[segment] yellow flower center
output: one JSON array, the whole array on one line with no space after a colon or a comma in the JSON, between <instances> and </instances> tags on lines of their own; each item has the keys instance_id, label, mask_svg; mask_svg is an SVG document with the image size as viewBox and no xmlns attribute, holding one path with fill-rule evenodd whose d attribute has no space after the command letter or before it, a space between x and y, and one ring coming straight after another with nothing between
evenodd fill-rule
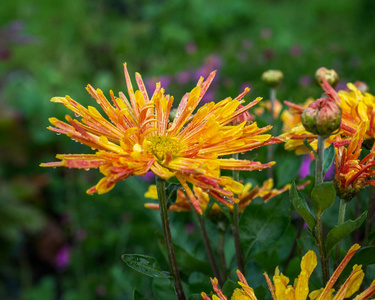
<instances>
[{"instance_id":1,"label":"yellow flower center","mask_svg":"<svg viewBox=\"0 0 375 300\"><path fill-rule=\"evenodd\" d=\"M155 136L147 139L148 143L148 147L147 152L155 156L159 161L163 161L166 157L168 152L170 153L172 157L177 156L181 149L181 147L177 139L172 137L164 136Z\"/></svg>"}]
</instances>

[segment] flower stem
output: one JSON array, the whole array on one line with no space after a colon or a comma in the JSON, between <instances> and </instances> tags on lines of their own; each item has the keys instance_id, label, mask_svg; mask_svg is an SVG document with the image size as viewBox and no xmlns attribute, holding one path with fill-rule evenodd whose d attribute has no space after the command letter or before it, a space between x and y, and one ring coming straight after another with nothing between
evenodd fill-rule
<instances>
[{"instance_id":1,"label":"flower stem","mask_svg":"<svg viewBox=\"0 0 375 300\"><path fill-rule=\"evenodd\" d=\"M320 135L318 135L318 143L317 152L315 156L315 186L323 182L323 171L324 151L324 145L325 137Z\"/></svg>"},{"instance_id":2,"label":"flower stem","mask_svg":"<svg viewBox=\"0 0 375 300\"><path fill-rule=\"evenodd\" d=\"M199 225L203 239L204 244L205 248L209 261L210 264L215 277L217 278L220 286L222 287L223 285L223 280L219 271L214 255L207 232L205 224L205 219L196 213L198 220Z\"/></svg>"},{"instance_id":3,"label":"flower stem","mask_svg":"<svg viewBox=\"0 0 375 300\"><path fill-rule=\"evenodd\" d=\"M168 256L169 264L172 275L174 279L174 286L177 297L180 300L184 300L186 299L180 278L176 261L174 249L171 234L169 222L167 203L165 189L165 180L161 179L160 177L156 177L156 181L157 191L160 209L160 213L162 222L165 244Z\"/></svg>"},{"instance_id":4,"label":"flower stem","mask_svg":"<svg viewBox=\"0 0 375 300\"><path fill-rule=\"evenodd\" d=\"M318 248L320 256L321 266L322 270L323 286L325 286L329 279L329 270L328 259L326 253L324 244L323 231L323 227L322 212L316 214L316 241ZM315 186L323 182L323 171L324 149L324 140L325 140L324 136L318 135L318 141L317 152L315 156L315 162L316 160L315 169Z\"/></svg>"},{"instance_id":5,"label":"flower stem","mask_svg":"<svg viewBox=\"0 0 375 300\"><path fill-rule=\"evenodd\" d=\"M226 279L228 272L228 270L225 255L225 237L227 229L227 227L221 223L219 223L218 226L219 233L218 248L219 261L221 265L222 274L222 278Z\"/></svg>"},{"instance_id":6,"label":"flower stem","mask_svg":"<svg viewBox=\"0 0 375 300\"><path fill-rule=\"evenodd\" d=\"M345 214L347 202L343 199L340 199L339 211L338 216L338 226L344 223L345 218ZM340 255L341 245L341 241L337 244L336 249L336 265L337 267L340 263Z\"/></svg>"},{"instance_id":7,"label":"flower stem","mask_svg":"<svg viewBox=\"0 0 375 300\"><path fill-rule=\"evenodd\" d=\"M375 210L375 187L371 185L370 185L369 189L370 189L368 209L368 213L366 222L365 233L365 245L369 245L369 235L371 231L372 228L373 218Z\"/></svg>"},{"instance_id":8,"label":"flower stem","mask_svg":"<svg viewBox=\"0 0 375 300\"><path fill-rule=\"evenodd\" d=\"M242 255L240 240L239 227L239 207L238 203L234 203L233 206L233 221L232 230L234 239L236 255L236 256L238 268L245 276L245 272L244 265ZM233 180L237 181L238 183L239 179L239 171L233 170ZM233 159L238 159L238 154L233 154Z\"/></svg>"},{"instance_id":9,"label":"flower stem","mask_svg":"<svg viewBox=\"0 0 375 300\"><path fill-rule=\"evenodd\" d=\"M271 134L273 136L275 135L274 122L274 116L276 93L276 88L272 87L270 89L270 105L271 103L270 112L270 125L272 125ZM274 157L274 145L269 145L267 148L267 162L273 161ZM268 168L267 171L268 178L273 178L274 177L273 168Z\"/></svg>"}]
</instances>

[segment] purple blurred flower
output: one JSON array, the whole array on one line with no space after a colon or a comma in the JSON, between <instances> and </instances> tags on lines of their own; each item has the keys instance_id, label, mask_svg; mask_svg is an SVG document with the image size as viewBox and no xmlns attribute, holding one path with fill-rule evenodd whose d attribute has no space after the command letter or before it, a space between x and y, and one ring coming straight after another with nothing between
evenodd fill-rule
<instances>
[{"instance_id":1,"label":"purple blurred flower","mask_svg":"<svg viewBox=\"0 0 375 300\"><path fill-rule=\"evenodd\" d=\"M176 77L176 81L180 84L184 84L188 82L191 78L191 73L188 71L182 71L178 73L177 73Z\"/></svg>"},{"instance_id":2,"label":"purple blurred flower","mask_svg":"<svg viewBox=\"0 0 375 300\"><path fill-rule=\"evenodd\" d=\"M185 49L186 53L189 54L193 54L195 53L197 49L197 45L194 42L190 42L186 44Z\"/></svg>"},{"instance_id":3,"label":"purple blurred flower","mask_svg":"<svg viewBox=\"0 0 375 300\"><path fill-rule=\"evenodd\" d=\"M268 48L264 50L263 53L264 59L265 57L268 61L269 60L273 59L275 54L273 50L269 48Z\"/></svg>"},{"instance_id":4,"label":"purple blurred flower","mask_svg":"<svg viewBox=\"0 0 375 300\"><path fill-rule=\"evenodd\" d=\"M263 28L260 33L262 38L266 40L270 39L271 38L273 33L271 29L269 28Z\"/></svg>"},{"instance_id":5,"label":"purple blurred flower","mask_svg":"<svg viewBox=\"0 0 375 300\"><path fill-rule=\"evenodd\" d=\"M214 102L215 92L215 91L212 87L210 90L209 88L203 97L200 103L203 104L210 102Z\"/></svg>"},{"instance_id":6,"label":"purple blurred flower","mask_svg":"<svg viewBox=\"0 0 375 300\"><path fill-rule=\"evenodd\" d=\"M78 241L82 241L86 239L87 237L87 233L85 229L79 229L76 231L76 235L75 233L76 238Z\"/></svg>"},{"instance_id":7,"label":"purple blurred flower","mask_svg":"<svg viewBox=\"0 0 375 300\"><path fill-rule=\"evenodd\" d=\"M300 77L299 80L299 84L302 86L307 87L305 86L310 86L312 81L311 77L307 75L304 75Z\"/></svg>"},{"instance_id":8,"label":"purple blurred flower","mask_svg":"<svg viewBox=\"0 0 375 300\"><path fill-rule=\"evenodd\" d=\"M336 168L335 161L331 166L326 173L324 177L324 181L330 181L334 179L335 177L336 172Z\"/></svg>"},{"instance_id":9,"label":"purple blurred flower","mask_svg":"<svg viewBox=\"0 0 375 300\"><path fill-rule=\"evenodd\" d=\"M160 82L162 88L167 89L169 84L171 83L171 79L170 77L166 75L167 76L155 77L147 78L145 81L146 89L149 91L154 91L157 83Z\"/></svg>"},{"instance_id":10,"label":"purple blurred flower","mask_svg":"<svg viewBox=\"0 0 375 300\"><path fill-rule=\"evenodd\" d=\"M185 225L185 232L188 234L193 234L195 232L196 228L195 224L191 223L189 223Z\"/></svg>"},{"instance_id":11,"label":"purple blurred flower","mask_svg":"<svg viewBox=\"0 0 375 300\"><path fill-rule=\"evenodd\" d=\"M301 47L298 45L293 45L290 49L290 55L293 57L297 57L301 55Z\"/></svg>"},{"instance_id":12,"label":"purple blurred flower","mask_svg":"<svg viewBox=\"0 0 375 300\"><path fill-rule=\"evenodd\" d=\"M237 53L237 59L241 62L245 62L247 59L247 54L245 52L241 51L242 52Z\"/></svg>"},{"instance_id":13,"label":"purple blurred flower","mask_svg":"<svg viewBox=\"0 0 375 300\"><path fill-rule=\"evenodd\" d=\"M298 173L298 177L301 179L303 179L310 174L310 164L312 160L311 161L310 155L305 155L304 157L303 155L302 163L300 169Z\"/></svg>"},{"instance_id":14,"label":"purple blurred flower","mask_svg":"<svg viewBox=\"0 0 375 300\"><path fill-rule=\"evenodd\" d=\"M70 261L70 246L66 244L59 249L55 257L55 267L61 271L63 270L69 265Z\"/></svg>"},{"instance_id":15,"label":"purple blurred flower","mask_svg":"<svg viewBox=\"0 0 375 300\"><path fill-rule=\"evenodd\" d=\"M249 39L245 39L243 40L242 41L242 45L243 49L248 50L250 50L253 46L253 42Z\"/></svg>"},{"instance_id":16,"label":"purple blurred flower","mask_svg":"<svg viewBox=\"0 0 375 300\"><path fill-rule=\"evenodd\" d=\"M144 175L140 176L140 179L141 177L144 181L149 182L153 182L155 178L154 173L151 171L148 172Z\"/></svg>"}]
</instances>

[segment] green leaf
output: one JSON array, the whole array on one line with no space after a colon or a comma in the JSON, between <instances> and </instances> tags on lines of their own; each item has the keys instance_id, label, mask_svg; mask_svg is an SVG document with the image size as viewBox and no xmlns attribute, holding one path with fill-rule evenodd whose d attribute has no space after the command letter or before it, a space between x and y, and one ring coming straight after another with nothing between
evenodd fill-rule
<instances>
[{"instance_id":1,"label":"green leaf","mask_svg":"<svg viewBox=\"0 0 375 300\"><path fill-rule=\"evenodd\" d=\"M340 276L343 278L347 278L352 270L352 268L355 264L365 266L375 264L375 246L368 246L359 249L352 258L344 270L342 275Z\"/></svg>"},{"instance_id":2,"label":"green leaf","mask_svg":"<svg viewBox=\"0 0 375 300\"><path fill-rule=\"evenodd\" d=\"M154 279L152 283L152 290L154 295L156 299L160 300L171 299L177 299L174 289L174 288L170 280L162 280Z\"/></svg>"},{"instance_id":3,"label":"green leaf","mask_svg":"<svg viewBox=\"0 0 375 300\"><path fill-rule=\"evenodd\" d=\"M133 292L133 300L148 300L135 288Z\"/></svg>"},{"instance_id":4,"label":"green leaf","mask_svg":"<svg viewBox=\"0 0 375 300\"><path fill-rule=\"evenodd\" d=\"M222 288L223 293L229 298L231 297L233 293L236 288L240 288L240 285L236 282L232 280L228 279L229 280L226 280Z\"/></svg>"},{"instance_id":5,"label":"green leaf","mask_svg":"<svg viewBox=\"0 0 375 300\"><path fill-rule=\"evenodd\" d=\"M157 278L171 278L170 274L166 271L162 271L158 262L155 258L149 256L137 254L125 254L123 255L122 256L122 260L131 268L141 273L150 277Z\"/></svg>"},{"instance_id":6,"label":"green leaf","mask_svg":"<svg viewBox=\"0 0 375 300\"><path fill-rule=\"evenodd\" d=\"M298 190L294 181L293 181L292 185L290 189L290 199L293 205L297 211L302 217L308 226L311 232L313 232L316 222L315 218L314 217L311 213L306 201L302 193Z\"/></svg>"},{"instance_id":7,"label":"green leaf","mask_svg":"<svg viewBox=\"0 0 375 300\"><path fill-rule=\"evenodd\" d=\"M211 196L210 199L205 211L203 212L202 217L205 218L208 214L210 211L212 207L215 203L214 199Z\"/></svg>"},{"instance_id":8,"label":"green leaf","mask_svg":"<svg viewBox=\"0 0 375 300\"><path fill-rule=\"evenodd\" d=\"M349 220L340 225L335 226L334 228L330 230L327 236L325 244L326 252L328 256L330 252L335 245L339 242L346 236L361 226L361 225L366 218L367 214L366 210L360 217L353 221L354 220Z\"/></svg>"},{"instance_id":9,"label":"green leaf","mask_svg":"<svg viewBox=\"0 0 375 300\"><path fill-rule=\"evenodd\" d=\"M228 220L230 224L233 224L232 216L231 213L226 205L216 200L217 199L212 198L215 202L220 208L221 209Z\"/></svg>"},{"instance_id":10,"label":"green leaf","mask_svg":"<svg viewBox=\"0 0 375 300\"><path fill-rule=\"evenodd\" d=\"M177 183L170 183L166 189L167 206L168 208L176 202L177 196L177 190L181 188L181 184Z\"/></svg>"},{"instance_id":11,"label":"green leaf","mask_svg":"<svg viewBox=\"0 0 375 300\"><path fill-rule=\"evenodd\" d=\"M200 272L210 276L212 276L212 272L211 267L209 263L198 259L187 251L181 246L175 243L173 243L176 259L179 269L182 273L190 274L194 272ZM162 251L167 260L167 255L164 242L164 237L161 233L157 233L161 251Z\"/></svg>"},{"instance_id":12,"label":"green leaf","mask_svg":"<svg viewBox=\"0 0 375 300\"><path fill-rule=\"evenodd\" d=\"M332 164L334 160L335 156L335 148L333 142L331 145L324 150L324 154L323 169L323 175L325 175L327 171L328 171Z\"/></svg>"},{"instance_id":13,"label":"green leaf","mask_svg":"<svg viewBox=\"0 0 375 300\"><path fill-rule=\"evenodd\" d=\"M309 143L307 138L306 137L303 141L304 146L310 150L314 153L314 155L316 154L315 150L313 148L310 143Z\"/></svg>"},{"instance_id":14,"label":"green leaf","mask_svg":"<svg viewBox=\"0 0 375 300\"><path fill-rule=\"evenodd\" d=\"M267 250L275 242L282 236L290 221L289 207L289 203L284 194L273 198L266 203L261 198L254 199L247 207L241 217L239 226L240 228L240 234L242 241L242 247L245 259Z\"/></svg>"},{"instance_id":15,"label":"green leaf","mask_svg":"<svg viewBox=\"0 0 375 300\"><path fill-rule=\"evenodd\" d=\"M333 204L336 196L336 191L334 186L332 182L324 182L319 184L314 187L311 193L312 203L313 201L315 211L315 215L317 215L322 213Z\"/></svg>"},{"instance_id":16,"label":"green leaf","mask_svg":"<svg viewBox=\"0 0 375 300\"><path fill-rule=\"evenodd\" d=\"M202 300L202 298L201 294L193 294L189 296L188 300Z\"/></svg>"}]
</instances>

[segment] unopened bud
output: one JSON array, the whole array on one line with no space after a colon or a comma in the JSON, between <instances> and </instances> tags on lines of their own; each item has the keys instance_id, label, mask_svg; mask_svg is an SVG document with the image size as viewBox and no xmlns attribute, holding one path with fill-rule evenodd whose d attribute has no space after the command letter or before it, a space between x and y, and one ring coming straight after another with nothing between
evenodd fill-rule
<instances>
[{"instance_id":1,"label":"unopened bud","mask_svg":"<svg viewBox=\"0 0 375 300\"><path fill-rule=\"evenodd\" d=\"M337 85L339 78L339 77L336 71L332 69L333 70L329 70L323 66L316 71L315 76L316 83L320 86L322 85L322 77L333 87L335 87Z\"/></svg>"},{"instance_id":2,"label":"unopened bud","mask_svg":"<svg viewBox=\"0 0 375 300\"><path fill-rule=\"evenodd\" d=\"M341 110L334 100L330 98L320 98L315 101L308 106L302 113L301 117L301 121L306 130L314 134L324 136L328 136L335 131L340 127L341 119Z\"/></svg>"},{"instance_id":3,"label":"unopened bud","mask_svg":"<svg viewBox=\"0 0 375 300\"><path fill-rule=\"evenodd\" d=\"M280 84L283 79L283 73L279 70L268 70L262 74L262 79L268 86L273 87L273 88L278 86Z\"/></svg>"},{"instance_id":4,"label":"unopened bud","mask_svg":"<svg viewBox=\"0 0 375 300\"><path fill-rule=\"evenodd\" d=\"M354 84L355 86L362 94L367 93L369 92L369 88L367 84L364 82L360 81L356 81Z\"/></svg>"},{"instance_id":5,"label":"unopened bud","mask_svg":"<svg viewBox=\"0 0 375 300\"><path fill-rule=\"evenodd\" d=\"M255 117L248 112L250 111L245 111L237 117L232 121L233 125L238 125L244 122L248 123L246 124L250 124L254 121ZM237 109L239 109L243 108L243 105L239 105Z\"/></svg>"}]
</instances>

